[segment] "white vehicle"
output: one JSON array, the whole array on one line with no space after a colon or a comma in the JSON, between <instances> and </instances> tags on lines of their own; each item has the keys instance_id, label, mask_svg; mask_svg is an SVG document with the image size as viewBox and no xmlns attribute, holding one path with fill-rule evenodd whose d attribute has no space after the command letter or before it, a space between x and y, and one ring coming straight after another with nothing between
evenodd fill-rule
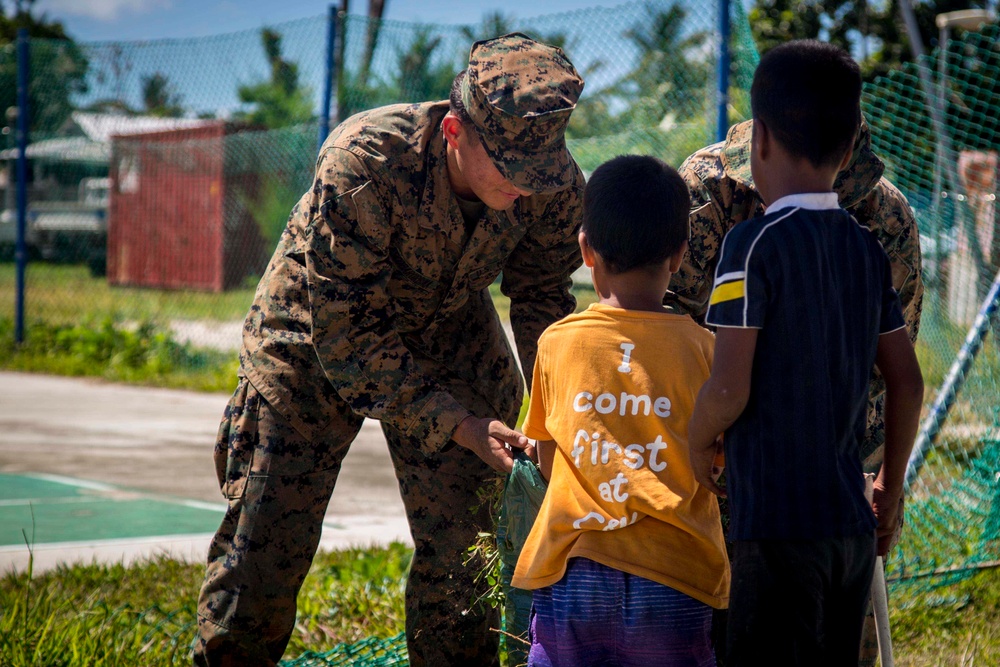
<instances>
[{"instance_id":1,"label":"white vehicle","mask_svg":"<svg viewBox=\"0 0 1000 667\"><path fill-rule=\"evenodd\" d=\"M86 261L94 273L103 273L106 252L107 218L110 178L83 178L79 184L77 200L73 201L45 201L29 202L26 224L26 243L30 252L44 260L53 261ZM16 242L17 211L8 207L0 216L0 244L11 250Z\"/></svg>"}]
</instances>

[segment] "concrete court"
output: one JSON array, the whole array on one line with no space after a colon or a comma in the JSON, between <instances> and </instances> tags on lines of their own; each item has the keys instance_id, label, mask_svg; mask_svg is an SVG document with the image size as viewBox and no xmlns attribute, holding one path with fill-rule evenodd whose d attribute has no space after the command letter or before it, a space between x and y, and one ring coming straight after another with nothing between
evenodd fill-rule
<instances>
[{"instance_id":1,"label":"concrete court","mask_svg":"<svg viewBox=\"0 0 1000 667\"><path fill-rule=\"evenodd\" d=\"M29 509L39 524L57 515L64 539L45 543L58 526L39 526L42 538L32 547L36 572L62 563L80 561L125 562L162 553L194 561L204 560L211 535L225 508L215 476L212 455L216 432L229 394L210 394L112 384L98 380L0 372L0 486L0 510L8 533L22 530L10 517L13 509L23 525ZM377 423L368 420L348 454L326 515L321 548L328 549L402 541L412 544L386 444ZM132 514L163 511L160 535L135 535L143 529L127 530L124 524L131 520L121 513L101 514L112 502L131 503ZM0 573L27 567L29 552L22 540L8 539L0 543ZM106 539L80 539L81 520L99 520L106 517L98 532ZM202 529L192 534L192 525Z\"/></svg>"}]
</instances>

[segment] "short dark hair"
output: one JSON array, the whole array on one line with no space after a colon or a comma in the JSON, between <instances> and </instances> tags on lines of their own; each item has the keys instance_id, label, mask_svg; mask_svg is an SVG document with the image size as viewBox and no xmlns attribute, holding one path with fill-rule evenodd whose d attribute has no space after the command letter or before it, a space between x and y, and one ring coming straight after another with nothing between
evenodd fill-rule
<instances>
[{"instance_id":1,"label":"short dark hair","mask_svg":"<svg viewBox=\"0 0 1000 667\"><path fill-rule=\"evenodd\" d=\"M582 228L591 247L602 259L612 273L621 273L639 268L661 264L677 252L688 238L690 197L687 185L677 171L662 161L652 156L622 155L603 163L591 175L584 190Z\"/></svg>"},{"instance_id":2,"label":"short dark hair","mask_svg":"<svg viewBox=\"0 0 1000 667\"><path fill-rule=\"evenodd\" d=\"M473 122L466 108L462 99L462 84L468 71L464 69L453 78L449 96L449 104L450 110L464 126L475 130Z\"/></svg>"},{"instance_id":3,"label":"short dark hair","mask_svg":"<svg viewBox=\"0 0 1000 667\"><path fill-rule=\"evenodd\" d=\"M805 158L816 167L828 166L841 160L846 152L854 143L861 120L860 101L862 84L859 66L845 50L830 44L814 40L796 40L776 46L762 57L754 75L751 90L751 104L754 118L762 120L777 142L794 156Z\"/></svg>"}]
</instances>

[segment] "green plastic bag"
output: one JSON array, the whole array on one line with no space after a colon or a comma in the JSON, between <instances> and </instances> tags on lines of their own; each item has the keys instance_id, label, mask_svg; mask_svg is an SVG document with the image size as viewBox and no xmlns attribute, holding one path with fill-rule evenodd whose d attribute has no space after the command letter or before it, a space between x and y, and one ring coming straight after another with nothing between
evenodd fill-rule
<instances>
[{"instance_id":1,"label":"green plastic bag","mask_svg":"<svg viewBox=\"0 0 1000 667\"><path fill-rule=\"evenodd\" d=\"M504 637L508 654L508 667L514 667L526 664L529 645L527 641L529 617L532 600L532 591L513 588L511 582L518 558L534 523L547 487L536 465L522 452L516 452L513 469L506 481L497 526L497 545L501 563L501 577L505 598L504 615L506 632L514 637Z\"/></svg>"}]
</instances>

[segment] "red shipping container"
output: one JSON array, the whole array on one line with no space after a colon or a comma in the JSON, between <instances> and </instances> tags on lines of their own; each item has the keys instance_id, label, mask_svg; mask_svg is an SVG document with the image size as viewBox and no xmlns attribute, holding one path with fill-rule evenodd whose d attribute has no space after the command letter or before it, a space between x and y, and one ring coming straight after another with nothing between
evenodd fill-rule
<instances>
[{"instance_id":1,"label":"red shipping container","mask_svg":"<svg viewBox=\"0 0 1000 667\"><path fill-rule=\"evenodd\" d=\"M133 135L112 137L111 188L109 207L107 272L109 284L172 289L192 289L218 292L243 285L248 276L259 276L267 260L263 239L250 211L256 203L261 178L252 168L252 160L233 158L228 139L243 128L223 121L211 121L199 127Z\"/></svg>"}]
</instances>

